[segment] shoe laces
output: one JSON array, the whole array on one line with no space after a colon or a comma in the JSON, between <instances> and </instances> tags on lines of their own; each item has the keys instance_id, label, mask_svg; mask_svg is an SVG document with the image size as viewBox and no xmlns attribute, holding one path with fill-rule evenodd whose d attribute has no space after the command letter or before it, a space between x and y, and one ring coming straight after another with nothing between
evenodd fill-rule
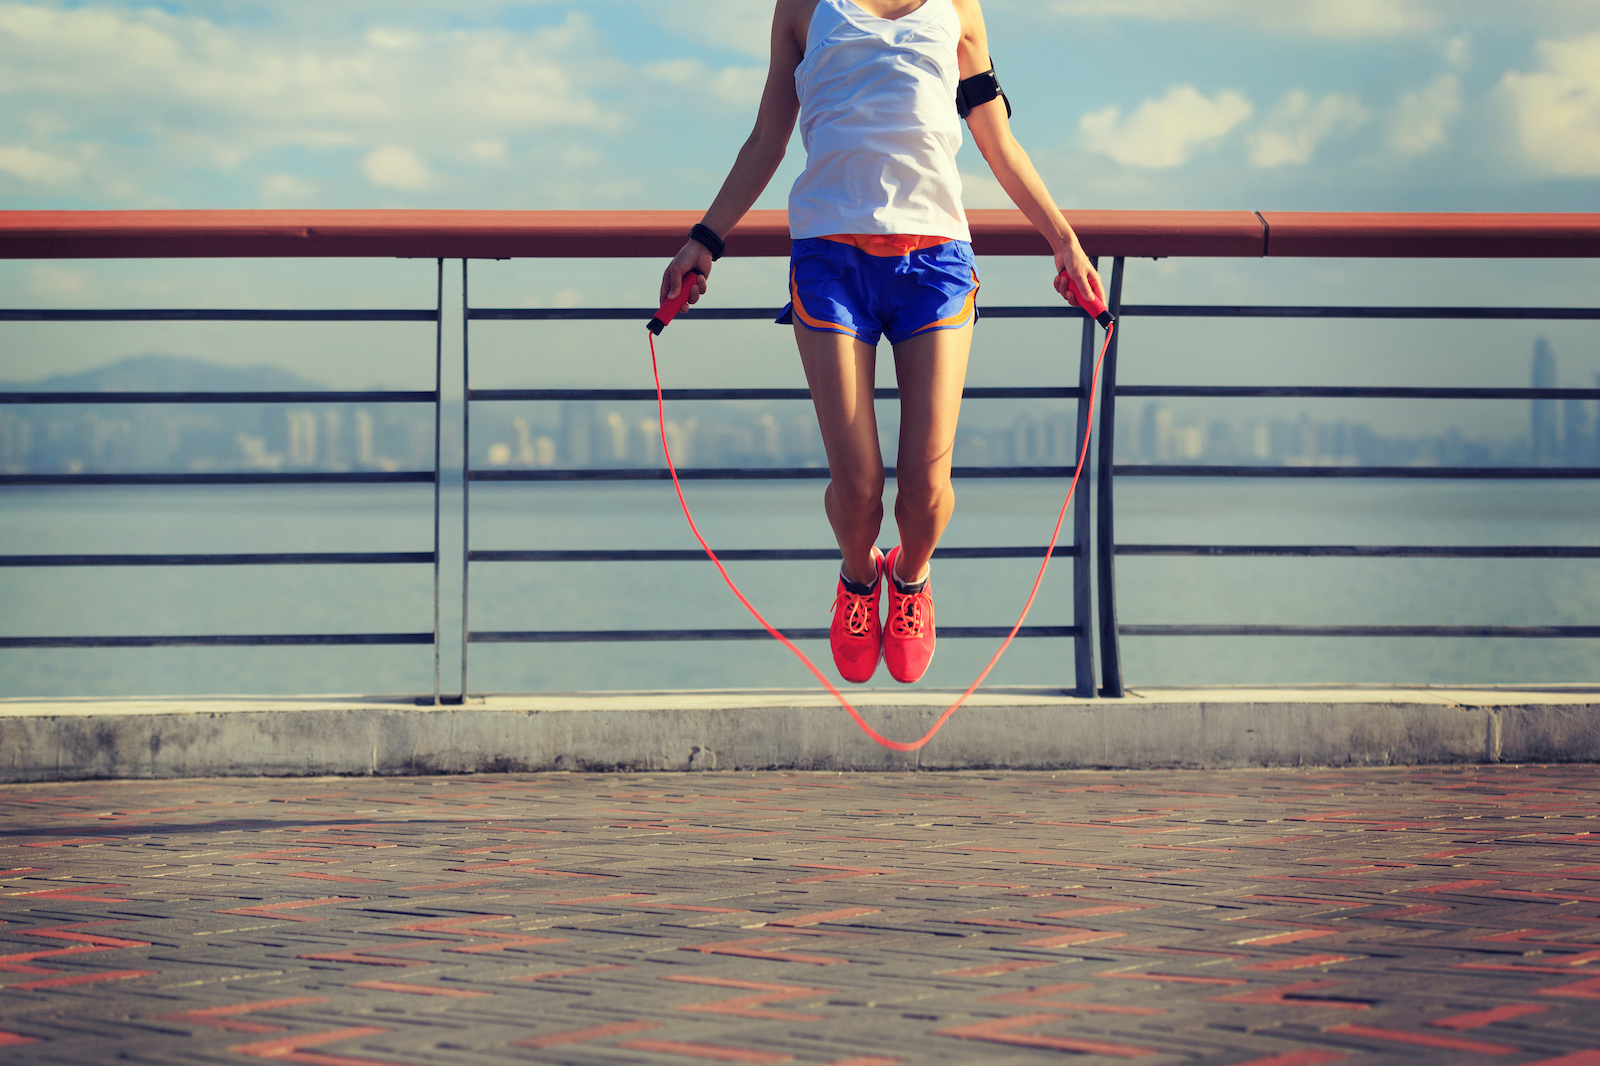
<instances>
[{"instance_id":1,"label":"shoe laces","mask_svg":"<svg viewBox=\"0 0 1600 1066\"><path fill-rule=\"evenodd\" d=\"M888 626L891 633L897 638L918 638L923 635L926 619L925 603L928 599L924 590L914 594L901 594L897 592L891 595L891 608Z\"/></svg>"},{"instance_id":2,"label":"shoe laces","mask_svg":"<svg viewBox=\"0 0 1600 1066\"><path fill-rule=\"evenodd\" d=\"M841 586L834 604L835 611L839 611L842 603L845 629L850 636L857 637L872 636L875 604L873 597L855 594Z\"/></svg>"}]
</instances>

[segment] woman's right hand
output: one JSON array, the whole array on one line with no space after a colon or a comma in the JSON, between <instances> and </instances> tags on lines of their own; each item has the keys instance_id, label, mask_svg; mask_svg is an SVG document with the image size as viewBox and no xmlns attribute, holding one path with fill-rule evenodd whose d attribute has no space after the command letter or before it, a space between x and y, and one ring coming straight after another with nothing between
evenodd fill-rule
<instances>
[{"instance_id":1,"label":"woman's right hand","mask_svg":"<svg viewBox=\"0 0 1600 1066\"><path fill-rule=\"evenodd\" d=\"M1075 239L1056 250L1055 261L1058 273L1054 283L1058 293L1072 305L1079 306L1067 284L1068 277L1086 294L1091 293L1105 303L1106 299L1100 275Z\"/></svg>"},{"instance_id":2,"label":"woman's right hand","mask_svg":"<svg viewBox=\"0 0 1600 1066\"><path fill-rule=\"evenodd\" d=\"M687 275L693 290L689 296L689 304L697 303L700 296L707 291L707 279L711 271L713 261L710 251L698 241L690 239L676 255L664 272L660 289L660 299L663 303L677 296ZM692 277L691 272L698 272L699 278Z\"/></svg>"}]
</instances>

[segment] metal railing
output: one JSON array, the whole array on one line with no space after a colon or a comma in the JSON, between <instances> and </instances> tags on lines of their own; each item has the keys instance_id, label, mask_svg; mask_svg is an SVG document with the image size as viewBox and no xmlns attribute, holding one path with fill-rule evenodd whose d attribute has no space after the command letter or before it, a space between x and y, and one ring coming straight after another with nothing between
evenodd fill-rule
<instances>
[{"instance_id":1,"label":"metal railing","mask_svg":"<svg viewBox=\"0 0 1600 1066\"><path fill-rule=\"evenodd\" d=\"M0 638L0 649L140 647L433 644L435 702L459 702L469 690L468 650L472 644L739 640L770 639L762 629L471 630L471 563L677 562L703 559L695 550L483 550L470 547L471 484L663 480L666 468L473 469L469 463L472 404L519 401L654 400L648 389L473 389L469 376L473 322L645 320L654 308L538 309L472 307L468 287L471 258L671 255L694 217L685 212L0 212L0 258L395 256L435 258L438 270L436 307L416 310L0 310L0 322L270 321L289 322L433 322L435 329L435 387L430 391L0 393L0 404L430 403L434 408L433 471L0 474L0 486L83 485L433 484L433 546L426 552L37 555L0 555L0 567L39 567L432 564L434 573L432 632ZM1072 541L1054 552L1073 559L1072 625L1025 627L1021 637L1073 639L1074 693L1096 694L1092 594L1097 590L1101 695L1124 694L1120 637L1294 636L1600 638L1600 626L1126 625L1117 621L1116 556L1600 559L1600 547L1117 544L1114 484L1119 477L1300 478L1600 479L1598 467L1230 466L1114 463L1117 398L1600 399L1600 389L1121 385L1117 381L1118 330L1106 357L1098 428L1087 417L1095 351L1094 323L1059 306L984 308L984 317L1079 319L1078 384L967 388L966 399L1075 399L1077 448L1098 431L1098 485L1075 500ZM1089 249L1114 256L1109 302L1120 318L1597 320L1600 308L1525 308L1137 305L1122 303L1126 260L1129 255L1600 257L1600 215L1480 216L1341 216L1221 212L1082 212L1074 220ZM462 264L462 439L469 443L463 472L461 674L459 695L440 691L440 610L444 277L447 257ZM980 254L1041 254L1044 244L1017 212L972 212L975 246ZM755 212L728 239L733 255L787 255L787 226L780 212ZM679 471L684 480L825 480L828 471L813 467L696 468ZM809 400L806 389L666 389L667 400ZM956 478L1070 479L1071 466L956 466ZM833 560L837 549L823 547L721 551L729 561ZM1036 546L939 548L939 559L1039 558ZM771 319L778 309L710 308L689 311L690 321ZM946 625L940 634L952 639L1001 637L1009 627ZM821 639L826 629L786 629L794 639Z\"/></svg>"},{"instance_id":2,"label":"metal railing","mask_svg":"<svg viewBox=\"0 0 1600 1066\"><path fill-rule=\"evenodd\" d=\"M437 301L435 308L395 310L125 309L56 310L0 309L0 322L433 322L435 366L433 391L364 390L360 391L201 391L0 392L0 405L175 405L329 403L431 404L434 408L434 469L405 471L256 471L33 474L0 473L0 486L23 487L66 486L367 485L426 483L434 486L433 544L430 551L407 552L62 554L0 555L0 568L167 567L346 565L432 565L434 573L433 629L408 632L0 637L0 649L432 645L434 650L434 700L440 698L440 644L439 589L440 542L439 505L441 487L443 260L438 261Z\"/></svg>"},{"instance_id":3,"label":"metal railing","mask_svg":"<svg viewBox=\"0 0 1600 1066\"><path fill-rule=\"evenodd\" d=\"M1115 533L1115 484L1117 477L1326 479L1353 478L1459 480L1600 480L1600 467L1290 466L1174 464L1117 464L1113 454L1117 400L1122 397L1179 398L1537 399L1600 399L1600 389L1395 387L1387 386L1230 386L1120 385L1117 380L1117 348L1128 327L1119 327L1107 353L1099 429L1098 527L1096 556L1103 696L1124 695L1121 637L1420 637L1600 638L1600 626L1421 625L1227 625L1121 624L1118 619L1115 560L1119 556L1410 558L1600 558L1600 546L1193 545L1117 543ZM1113 271L1109 305L1123 323L1132 318L1600 320L1600 308L1507 308L1290 306L1122 305L1124 262L1118 258Z\"/></svg>"},{"instance_id":4,"label":"metal railing","mask_svg":"<svg viewBox=\"0 0 1600 1066\"><path fill-rule=\"evenodd\" d=\"M468 648L472 644L769 640L764 628L673 628L606 630L470 630L466 592L470 562L703 562L706 556L698 550L588 550L496 551L471 549L469 544L463 559L462 690L468 691ZM1091 495L1085 490L1076 497L1071 545L1054 548L1052 558L1073 558L1073 618L1071 626L1030 625L1018 630L1018 638L1071 638L1074 643L1074 692L1085 697L1095 694L1089 544ZM963 399L1071 399L1078 401L1074 455L1079 454L1089 433L1088 406L1081 401L1092 386L1095 354L1093 321L1071 307L984 307L983 318L1073 318L1082 324L1077 386L967 387ZM472 482L522 482L661 481L671 476L665 467L578 469L481 470L467 467L462 523L467 528ZM541 309L472 307L468 296L467 260L463 260L464 350L470 354L470 326L473 321L646 321L656 309ZM654 401L654 389L472 389L469 358L463 360L467 408L474 402L600 400ZM766 481L827 480L829 470L819 467L679 467L678 474L683 481ZM668 401L811 400L808 388L679 388L662 390ZM1072 479L1073 466L1012 466L956 466L953 478ZM724 561L838 560L838 548L717 549ZM680 317L681 322L774 320L781 308L708 308L691 308ZM977 546L935 549L935 559L1041 558L1038 547ZM1009 626L940 625L940 636L947 639L1002 639L1011 631ZM827 639L827 628L784 628L783 633L792 640ZM876 388L875 399L898 399L897 389ZM894 478L894 466L887 466L885 477Z\"/></svg>"}]
</instances>

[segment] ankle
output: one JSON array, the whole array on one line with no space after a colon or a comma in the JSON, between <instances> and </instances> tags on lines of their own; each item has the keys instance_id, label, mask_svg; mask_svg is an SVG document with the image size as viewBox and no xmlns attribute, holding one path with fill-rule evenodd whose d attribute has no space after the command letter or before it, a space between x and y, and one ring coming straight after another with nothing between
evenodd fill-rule
<instances>
[{"instance_id":1,"label":"ankle","mask_svg":"<svg viewBox=\"0 0 1600 1066\"><path fill-rule=\"evenodd\" d=\"M926 585L931 574L931 567L925 565L919 577L913 581L908 581L902 578L899 572L902 556L896 556L894 568L891 572L891 576L898 591L903 594L914 594L921 591Z\"/></svg>"},{"instance_id":2,"label":"ankle","mask_svg":"<svg viewBox=\"0 0 1600 1066\"><path fill-rule=\"evenodd\" d=\"M846 563L841 564L840 573L848 588L856 594L868 594L877 585L880 575L876 563L876 557L869 559L869 564L865 572L866 580L861 580L856 572Z\"/></svg>"}]
</instances>

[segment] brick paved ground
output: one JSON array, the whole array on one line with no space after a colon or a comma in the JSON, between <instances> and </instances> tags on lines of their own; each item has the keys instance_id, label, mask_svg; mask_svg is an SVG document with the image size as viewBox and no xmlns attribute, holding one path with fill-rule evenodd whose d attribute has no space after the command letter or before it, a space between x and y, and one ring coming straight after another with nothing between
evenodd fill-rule
<instances>
[{"instance_id":1,"label":"brick paved ground","mask_svg":"<svg viewBox=\"0 0 1600 1066\"><path fill-rule=\"evenodd\" d=\"M1 787L0 1057L15 1063L300 1063L333 1066L452 1063L822 1063L1033 1062L1073 1054L1090 1060L1287 1066L1411 1062L1600 1065L1600 784L1592 767L1299 772L825 775L804 773L108 782Z\"/></svg>"}]
</instances>

